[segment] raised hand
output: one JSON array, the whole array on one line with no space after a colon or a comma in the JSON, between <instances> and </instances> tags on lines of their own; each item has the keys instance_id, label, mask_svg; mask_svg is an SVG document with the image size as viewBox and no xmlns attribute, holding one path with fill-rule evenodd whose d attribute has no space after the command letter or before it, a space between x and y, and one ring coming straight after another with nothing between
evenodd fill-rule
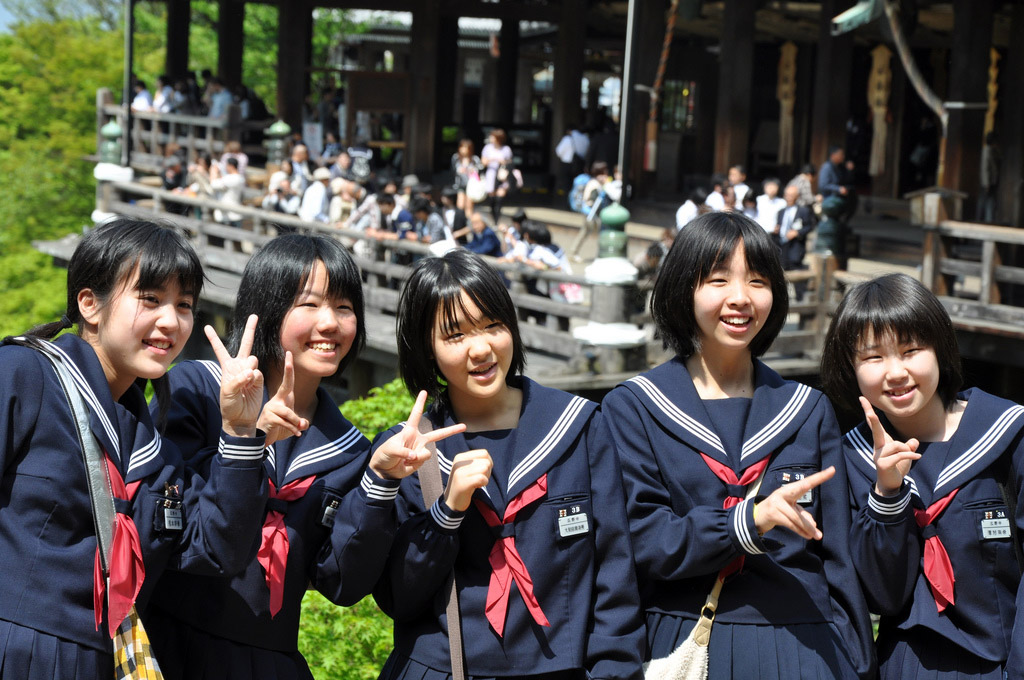
<instances>
[{"instance_id":1,"label":"raised hand","mask_svg":"<svg viewBox=\"0 0 1024 680\"><path fill-rule=\"evenodd\" d=\"M222 376L221 381L220 404L224 431L229 435L243 437L251 437L255 435L257 420L262 406L264 377L258 369L258 359L251 354L255 330L258 320L257 315L251 315L247 321L237 356L232 357L223 344L212 327L208 325L203 329L220 364Z\"/></svg>"},{"instance_id":2,"label":"raised hand","mask_svg":"<svg viewBox=\"0 0 1024 680\"><path fill-rule=\"evenodd\" d=\"M866 420L872 432L874 453L873 457L876 468L876 493L883 496L892 496L897 494L902 486L904 477L908 474L913 462L922 456L916 452L919 445L918 439L911 438L905 442L896 441L886 432L868 400L862 395L859 400L865 415Z\"/></svg>"},{"instance_id":3,"label":"raised hand","mask_svg":"<svg viewBox=\"0 0 1024 680\"><path fill-rule=\"evenodd\" d=\"M458 454L453 460L452 468L444 494L444 501L452 510L463 511L467 510L472 500L472 495L476 489L485 487L490 479L493 463L488 451L484 449L477 449Z\"/></svg>"},{"instance_id":4,"label":"raised hand","mask_svg":"<svg viewBox=\"0 0 1024 680\"><path fill-rule=\"evenodd\" d=\"M369 467L383 479L401 479L415 472L430 456L430 452L426 447L427 443L438 442L467 428L463 423L435 430L427 434L419 433L419 423L422 416L427 396L426 391L420 391L408 418L401 431L393 435L374 451Z\"/></svg>"},{"instance_id":5,"label":"raised hand","mask_svg":"<svg viewBox=\"0 0 1024 680\"><path fill-rule=\"evenodd\" d=\"M822 535L812 515L798 505L798 500L809 491L833 477L835 473L835 467L834 466L778 488L764 500L755 505L754 515L758 533L763 534L777 526L788 529L808 540L820 540Z\"/></svg>"},{"instance_id":6,"label":"raised hand","mask_svg":"<svg viewBox=\"0 0 1024 680\"><path fill-rule=\"evenodd\" d=\"M282 379L277 391L263 407L258 420L258 428L266 433L266 446L290 436L300 437L310 424L308 420L299 416L294 410L294 368L292 352L288 351L285 355Z\"/></svg>"}]
</instances>

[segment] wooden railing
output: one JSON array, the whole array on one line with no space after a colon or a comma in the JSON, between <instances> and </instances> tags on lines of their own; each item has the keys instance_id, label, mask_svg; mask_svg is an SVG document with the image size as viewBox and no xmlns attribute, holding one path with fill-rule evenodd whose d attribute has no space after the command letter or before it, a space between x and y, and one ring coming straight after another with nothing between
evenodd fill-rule
<instances>
[{"instance_id":1,"label":"wooden railing","mask_svg":"<svg viewBox=\"0 0 1024 680\"><path fill-rule=\"evenodd\" d=\"M247 121L242 119L239 105L233 104L228 107L226 116L222 118L211 118L206 116L134 111L131 116L132 168L146 172L162 172L162 150L170 142L176 143L183 149L187 162L192 162L200 153L207 153L216 158L223 152L224 146L228 141L242 141L246 131L263 130L272 121ZM104 87L97 92L97 149L103 140L99 131L109 120L116 119L123 128L125 121L125 110L123 106L115 103L112 92ZM247 154L262 153L264 149L257 145L243 145Z\"/></svg>"}]
</instances>

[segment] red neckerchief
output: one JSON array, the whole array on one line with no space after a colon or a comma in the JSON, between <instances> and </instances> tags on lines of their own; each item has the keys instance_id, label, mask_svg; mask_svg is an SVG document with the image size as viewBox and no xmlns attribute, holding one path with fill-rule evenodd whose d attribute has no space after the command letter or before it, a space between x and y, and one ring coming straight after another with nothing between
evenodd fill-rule
<instances>
[{"instance_id":1,"label":"red neckerchief","mask_svg":"<svg viewBox=\"0 0 1024 680\"><path fill-rule=\"evenodd\" d=\"M492 567L485 607L486 617L499 636L503 636L512 582L515 582L533 619L541 626L550 626L533 592L533 582L515 546L515 536L506 536L495 541L489 555L489 562ZM474 499L474 503L488 525L493 528L512 523L518 512L546 495L547 486L545 474L517 495L507 506L503 520L499 520L495 511L478 499Z\"/></svg>"},{"instance_id":2,"label":"red neckerchief","mask_svg":"<svg viewBox=\"0 0 1024 680\"><path fill-rule=\"evenodd\" d=\"M951 563L946 550L933 525L934 521L941 515L959 490L955 489L925 509L914 509L915 519L925 538L924 555L924 573L934 597L938 612L942 613L948 605L954 605L954 587L955 579Z\"/></svg>"},{"instance_id":3,"label":"red neckerchief","mask_svg":"<svg viewBox=\"0 0 1024 680\"><path fill-rule=\"evenodd\" d=\"M129 614L145 578L145 570L138 531L131 517L116 511L108 578L104 579L99 543L97 547L94 566L94 610L96 631L101 625L104 597L108 598L108 631L112 639L120 624ZM113 498L131 501L142 482L138 481L126 485L118 469L108 455L104 452Z\"/></svg>"},{"instance_id":4,"label":"red neckerchief","mask_svg":"<svg viewBox=\"0 0 1024 680\"><path fill-rule=\"evenodd\" d=\"M256 558L265 571L265 579L270 592L270 613L272 618L280 611L283 601L283 590L289 547L289 541L283 513L272 509L267 514L261 533L261 542ZM278 490L272 481L269 482L269 498L290 502L302 498L315 479L315 475L293 481L285 485Z\"/></svg>"},{"instance_id":5,"label":"red neckerchief","mask_svg":"<svg viewBox=\"0 0 1024 680\"><path fill-rule=\"evenodd\" d=\"M702 453L700 455L711 470L727 487L728 494L723 503L723 509L729 509L734 507L744 500L746 487L757 479L768 464L770 456L765 457L745 470L740 477L729 467ZM746 556L741 555L720 571L719 578L723 579L741 569Z\"/></svg>"}]
</instances>

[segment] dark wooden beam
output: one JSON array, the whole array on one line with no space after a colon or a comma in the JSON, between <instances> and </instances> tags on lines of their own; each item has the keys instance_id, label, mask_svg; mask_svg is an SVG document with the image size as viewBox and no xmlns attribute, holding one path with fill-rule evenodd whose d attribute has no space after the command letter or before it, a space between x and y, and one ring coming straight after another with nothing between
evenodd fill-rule
<instances>
[{"instance_id":1,"label":"dark wooden beam","mask_svg":"<svg viewBox=\"0 0 1024 680\"><path fill-rule=\"evenodd\" d=\"M240 83L242 78L242 56L244 41L244 25L245 4L243 0L219 0L218 29L218 74L229 89Z\"/></svg>"},{"instance_id":2,"label":"dark wooden beam","mask_svg":"<svg viewBox=\"0 0 1024 680\"><path fill-rule=\"evenodd\" d=\"M311 57L312 25L312 7L308 0L285 0L279 4L277 86L277 115L295 130L301 130L303 106L303 102L308 89L308 69Z\"/></svg>"},{"instance_id":3,"label":"dark wooden beam","mask_svg":"<svg viewBox=\"0 0 1024 680\"><path fill-rule=\"evenodd\" d=\"M427 182L434 172L435 149L435 134L437 123L437 94L440 18L434 3L429 0L419 0L413 13L410 52L413 56L410 72L413 104L410 117L408 146L410 169Z\"/></svg>"},{"instance_id":4,"label":"dark wooden beam","mask_svg":"<svg viewBox=\"0 0 1024 680\"><path fill-rule=\"evenodd\" d=\"M749 154L754 56L754 23L758 0L725 0L721 43L717 119L715 134L716 142L714 172L724 172L731 166L737 164L746 165Z\"/></svg>"},{"instance_id":5,"label":"dark wooden beam","mask_svg":"<svg viewBox=\"0 0 1024 680\"><path fill-rule=\"evenodd\" d=\"M954 0L954 17L948 98L948 102L987 103L987 79L994 17L992 3L973 0ZM949 110L949 124L947 130L945 169L943 177L943 186L963 191L974 197L979 190L980 150L983 144L985 109L954 109ZM965 206L965 214L971 214L970 209Z\"/></svg>"},{"instance_id":6,"label":"dark wooden beam","mask_svg":"<svg viewBox=\"0 0 1024 680\"><path fill-rule=\"evenodd\" d=\"M1003 84L999 92L999 112L1001 116L1001 125L997 125L1002 156L998 198L998 213L1001 220L1017 227L1024 227L1024 91L1018 84L1024 81L1024 40L1017 39L1011 42L1002 66L1001 80ZM1024 36L1024 3L1016 3L1013 9L1011 35Z\"/></svg>"},{"instance_id":7,"label":"dark wooden beam","mask_svg":"<svg viewBox=\"0 0 1024 680\"><path fill-rule=\"evenodd\" d=\"M854 33L833 37L830 30L831 19L853 5L855 0L822 0L821 7L819 37L817 45L816 71L814 77L813 99L811 115L811 135L809 161L819 167L826 161L829 147L834 145L845 146L846 136L846 121L849 114L850 81L854 40Z\"/></svg>"},{"instance_id":8,"label":"dark wooden beam","mask_svg":"<svg viewBox=\"0 0 1024 680\"><path fill-rule=\"evenodd\" d=\"M622 97L629 99L628 112L620 124L620 135L627 135L625 150L626 159L619 159L623 167L624 184L632 185L635 199L647 196L652 185L651 174L643 170L646 125L648 118L650 95L645 91L637 91L636 85L650 87L655 79L665 28L665 17L668 5L666 0L637 0L635 7L631 86L622 92ZM628 86L624 77L624 88Z\"/></svg>"},{"instance_id":9,"label":"dark wooden beam","mask_svg":"<svg viewBox=\"0 0 1024 680\"><path fill-rule=\"evenodd\" d=\"M168 0L167 4L168 16L167 22L166 41L165 71L172 81L181 78L185 77L189 64L189 39L191 16L191 0Z\"/></svg>"},{"instance_id":10,"label":"dark wooden beam","mask_svg":"<svg viewBox=\"0 0 1024 680\"><path fill-rule=\"evenodd\" d=\"M555 53L554 73L552 99L552 111L551 134L553 138L560 138L569 123L579 124L584 57L584 46L586 38L585 22L580 21L586 10L586 0L563 0L559 20L559 30ZM551 172L556 173L558 160L551 153Z\"/></svg>"},{"instance_id":11,"label":"dark wooden beam","mask_svg":"<svg viewBox=\"0 0 1024 680\"><path fill-rule=\"evenodd\" d=\"M501 121L513 122L514 113L517 83L517 70L519 59L519 43L520 35L519 24L518 20L503 19L499 37L500 54L497 65L497 83L499 84L497 94L497 114ZM582 58L582 46L579 54ZM582 67L579 74L582 79ZM581 26L579 32L584 32Z\"/></svg>"}]
</instances>

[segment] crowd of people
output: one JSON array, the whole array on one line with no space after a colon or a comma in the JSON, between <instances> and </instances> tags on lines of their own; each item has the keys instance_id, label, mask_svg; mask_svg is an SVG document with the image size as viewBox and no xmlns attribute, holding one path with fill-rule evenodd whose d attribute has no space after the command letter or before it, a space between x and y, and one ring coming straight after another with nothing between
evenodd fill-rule
<instances>
[{"instance_id":1,"label":"crowd of people","mask_svg":"<svg viewBox=\"0 0 1024 680\"><path fill-rule=\"evenodd\" d=\"M955 333L943 305L914 278L891 274L853 286L835 312L821 357L824 393L780 376L760 360L786 321L789 299L778 243L760 223L738 211L711 211L686 224L667 248L651 301L652 318L675 357L612 388L600 404L529 380L517 312L500 273L468 247L416 261L397 302L398 370L416 401L407 419L369 441L344 418L321 382L354 362L367 337L361 275L349 251L334 237L283 233L250 258L240 282L227 343L205 328L216 360L173 363L188 339L205 277L199 259L184 236L152 222L120 218L87 232L69 262L66 314L0 345L0 650L0 679L92 679L114 677L113 635L138 611L167 679L308 679L312 675L297 648L301 598L309 588L344 606L371 594L394 622L394 649L379 674L383 680L452 678L458 662L468 678L597 678L640 680L685 649L696 625L710 629L707 678L1024 679L1020 530L1024 467L1024 408L978 389L964 390ZM91 494L79 448L94 436L114 499L114 561L99 561ZM445 228L422 196L412 195L405 209L428 230ZM365 215L390 215L394 193L378 194ZM860 415L860 425L841 435L834 407ZM468 228L489 243L501 239L473 212ZM541 230L522 220L519 235L527 245L545 245ZM798 186L782 193L800 214ZM84 418L73 416L74 394L83 397ZM460 619L461 642L452 643L453 615ZM148 406L142 390L151 381L156 396ZM869 613L881 616L876 641Z\"/></svg>"},{"instance_id":2,"label":"crowd of people","mask_svg":"<svg viewBox=\"0 0 1024 680\"><path fill-rule=\"evenodd\" d=\"M204 69L201 74L202 84L197 73L191 71L183 78L172 80L166 75L157 76L153 92L148 89L146 81L133 77L131 109L138 112L171 113L195 116L205 115L215 119L227 117L229 105L238 104L242 120L265 120L269 115L265 102L250 88L241 83L230 89L222 79L212 74L210 70Z\"/></svg>"}]
</instances>

